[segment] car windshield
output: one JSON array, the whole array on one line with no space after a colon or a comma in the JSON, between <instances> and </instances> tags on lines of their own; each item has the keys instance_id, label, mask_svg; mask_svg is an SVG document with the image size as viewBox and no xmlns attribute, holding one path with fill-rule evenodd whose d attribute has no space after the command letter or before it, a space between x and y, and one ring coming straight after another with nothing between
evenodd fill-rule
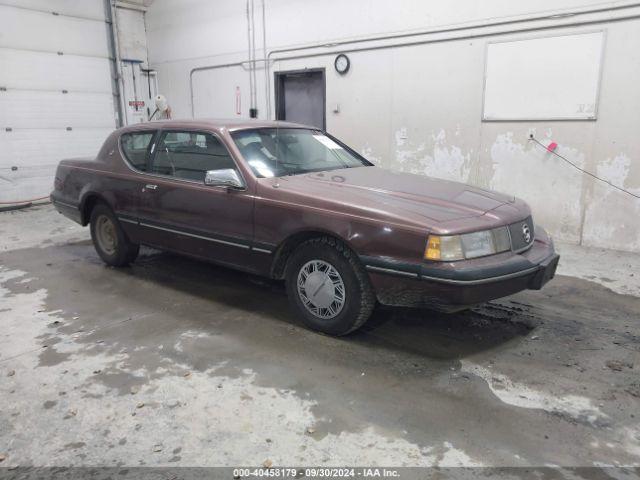
<instances>
[{"instance_id":1,"label":"car windshield","mask_svg":"<svg viewBox=\"0 0 640 480\"><path fill-rule=\"evenodd\" d=\"M302 174L310 172L367 166L372 164L345 145L318 130L291 128L260 128L235 132L231 134L241 153L257 177L263 178Z\"/></svg>"}]
</instances>

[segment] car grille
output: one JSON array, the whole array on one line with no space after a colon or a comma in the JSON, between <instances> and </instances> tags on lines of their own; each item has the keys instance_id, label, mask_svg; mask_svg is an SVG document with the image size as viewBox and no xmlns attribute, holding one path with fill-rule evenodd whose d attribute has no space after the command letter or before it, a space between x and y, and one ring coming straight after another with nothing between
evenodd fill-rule
<instances>
[{"instance_id":1,"label":"car grille","mask_svg":"<svg viewBox=\"0 0 640 480\"><path fill-rule=\"evenodd\" d=\"M511 242L512 250L517 252L529 248L533 243L535 235L532 217L529 217L524 220L511 224L508 226ZM527 242L526 233L527 229L529 233L529 239Z\"/></svg>"}]
</instances>

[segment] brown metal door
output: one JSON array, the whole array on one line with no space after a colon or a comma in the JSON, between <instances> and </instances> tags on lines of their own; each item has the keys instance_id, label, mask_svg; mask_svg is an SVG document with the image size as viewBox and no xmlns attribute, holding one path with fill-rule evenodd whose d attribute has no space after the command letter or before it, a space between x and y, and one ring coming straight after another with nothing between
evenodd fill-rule
<instances>
[{"instance_id":1,"label":"brown metal door","mask_svg":"<svg viewBox=\"0 0 640 480\"><path fill-rule=\"evenodd\" d=\"M308 69L302 71L276 72L276 116L278 120L282 120L309 125L325 130L326 116L326 97L325 74L324 69Z\"/></svg>"}]
</instances>

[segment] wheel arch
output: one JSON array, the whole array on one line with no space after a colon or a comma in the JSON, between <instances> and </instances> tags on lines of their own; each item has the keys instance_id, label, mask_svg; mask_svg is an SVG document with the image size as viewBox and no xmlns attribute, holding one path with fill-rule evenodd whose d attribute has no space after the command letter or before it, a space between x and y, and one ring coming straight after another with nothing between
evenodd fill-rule
<instances>
[{"instance_id":1,"label":"wheel arch","mask_svg":"<svg viewBox=\"0 0 640 480\"><path fill-rule=\"evenodd\" d=\"M357 252L351 243L343 237L333 232L320 229L314 229L310 230L304 230L293 233L282 241L275 250L270 272L270 276L275 279L283 279L287 262L291 255L300 244L312 239L326 237L332 238L343 244L357 256Z\"/></svg>"},{"instance_id":2,"label":"wheel arch","mask_svg":"<svg viewBox=\"0 0 640 480\"><path fill-rule=\"evenodd\" d=\"M81 221L81 225L86 226L89 222L91 217L91 213L94 207L99 203L105 203L108 207L109 205L108 201L100 194L96 192L87 192L83 197L80 203Z\"/></svg>"}]
</instances>

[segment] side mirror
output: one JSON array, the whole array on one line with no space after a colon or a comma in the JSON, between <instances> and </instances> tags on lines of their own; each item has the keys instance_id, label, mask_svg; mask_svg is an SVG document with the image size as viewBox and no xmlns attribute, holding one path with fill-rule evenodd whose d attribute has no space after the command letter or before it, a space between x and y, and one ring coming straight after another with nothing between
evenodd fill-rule
<instances>
[{"instance_id":1,"label":"side mirror","mask_svg":"<svg viewBox=\"0 0 640 480\"><path fill-rule=\"evenodd\" d=\"M235 189L244 189L245 186L241 178L235 169L220 169L218 170L210 170L206 172L204 181L205 185L225 187Z\"/></svg>"}]
</instances>

